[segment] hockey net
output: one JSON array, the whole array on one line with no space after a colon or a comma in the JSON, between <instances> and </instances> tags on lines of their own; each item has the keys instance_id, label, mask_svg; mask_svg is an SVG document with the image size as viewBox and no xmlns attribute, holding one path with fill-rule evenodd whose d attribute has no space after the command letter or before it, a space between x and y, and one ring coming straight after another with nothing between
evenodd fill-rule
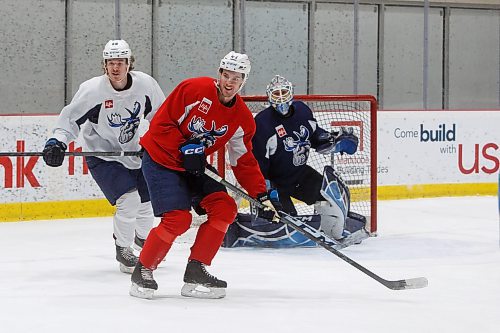
<instances>
[{"instance_id":1,"label":"hockey net","mask_svg":"<svg viewBox=\"0 0 500 333\"><path fill-rule=\"evenodd\" d=\"M351 194L351 211L365 216L367 220L367 230L373 234L377 232L377 188L376 129L377 101L373 96L367 95L295 95L293 99L303 101L310 107L319 125L327 131L338 130L341 126L352 127L359 140L358 151L353 155L342 154L321 155L311 149L307 165L308 164L322 174L325 165L332 165L340 174L349 187ZM211 156L210 163L216 167L220 175L232 183L237 183L224 150L220 150L215 156ZM268 107L267 96L245 96L243 98L249 108L254 115ZM299 214L313 214L313 207L298 201L295 204ZM249 209L246 201L237 200L240 210Z\"/></svg>"}]
</instances>

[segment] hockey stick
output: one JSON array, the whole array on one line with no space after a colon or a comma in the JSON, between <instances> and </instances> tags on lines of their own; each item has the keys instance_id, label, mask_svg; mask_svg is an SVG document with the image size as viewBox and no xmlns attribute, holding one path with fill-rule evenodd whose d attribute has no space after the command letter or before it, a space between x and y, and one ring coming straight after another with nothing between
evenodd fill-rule
<instances>
[{"instance_id":1,"label":"hockey stick","mask_svg":"<svg viewBox=\"0 0 500 333\"><path fill-rule=\"evenodd\" d=\"M142 151L125 151L103 152L81 152L75 151L73 152L65 152L65 156L97 156L95 157L104 156L142 156ZM42 152L0 152L0 157L5 156L15 157L22 156L26 157L35 156L42 156L45 154Z\"/></svg>"},{"instance_id":2,"label":"hockey stick","mask_svg":"<svg viewBox=\"0 0 500 333\"><path fill-rule=\"evenodd\" d=\"M338 244L323 233L311 227L305 223L282 211L279 211L280 221L296 230L298 232L327 250L372 278L386 287L393 290L415 289L427 287L428 281L425 277L421 277L401 280L388 280L384 279L358 263L340 252L334 247ZM257 200L251 197L245 192L210 170L206 169L205 174L225 186L239 196L247 200L252 204L263 209L265 206Z\"/></svg>"}]
</instances>

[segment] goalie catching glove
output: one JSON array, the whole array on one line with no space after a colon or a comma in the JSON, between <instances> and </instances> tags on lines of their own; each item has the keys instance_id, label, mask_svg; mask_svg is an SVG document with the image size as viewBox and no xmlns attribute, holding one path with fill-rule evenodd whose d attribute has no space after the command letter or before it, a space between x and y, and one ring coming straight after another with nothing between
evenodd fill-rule
<instances>
[{"instance_id":1,"label":"goalie catching glove","mask_svg":"<svg viewBox=\"0 0 500 333\"><path fill-rule=\"evenodd\" d=\"M335 131L331 133L323 133L317 140L321 142L316 149L317 152L321 154L340 153L346 153L350 155L354 154L357 150L359 142L359 140L357 136L353 134L353 127L341 127L339 131Z\"/></svg>"},{"instance_id":2,"label":"goalie catching glove","mask_svg":"<svg viewBox=\"0 0 500 333\"><path fill-rule=\"evenodd\" d=\"M183 143L179 148L179 149L182 154L182 165L185 170L189 173L197 176L203 174L205 170L206 161L205 150L205 146L203 142L198 138L192 138Z\"/></svg>"},{"instance_id":3,"label":"goalie catching glove","mask_svg":"<svg viewBox=\"0 0 500 333\"><path fill-rule=\"evenodd\" d=\"M257 210L257 217L267 220L271 222L276 223L280 222L280 217L279 219L278 211L284 210L279 200L278 191L275 189L271 189L266 192L261 193L257 195L256 199L266 207L260 209L260 206Z\"/></svg>"}]
</instances>

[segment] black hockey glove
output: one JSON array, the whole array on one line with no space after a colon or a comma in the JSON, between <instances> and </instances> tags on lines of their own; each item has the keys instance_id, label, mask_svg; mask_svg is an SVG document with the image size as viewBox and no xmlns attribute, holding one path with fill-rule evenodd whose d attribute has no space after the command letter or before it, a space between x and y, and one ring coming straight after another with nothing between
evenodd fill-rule
<instances>
[{"instance_id":1,"label":"black hockey glove","mask_svg":"<svg viewBox=\"0 0 500 333\"><path fill-rule=\"evenodd\" d=\"M264 219L275 223L280 222L278 212L284 210L279 200L278 191L275 189L271 189L266 192L261 193L257 195L256 199L261 203L267 207L263 208L258 208L257 212L257 216Z\"/></svg>"},{"instance_id":2,"label":"black hockey glove","mask_svg":"<svg viewBox=\"0 0 500 333\"><path fill-rule=\"evenodd\" d=\"M50 138L46 143L43 152L43 159L47 165L53 167L57 167L61 166L64 160L65 154L67 147L65 143L61 142L54 138Z\"/></svg>"},{"instance_id":3,"label":"black hockey glove","mask_svg":"<svg viewBox=\"0 0 500 333\"><path fill-rule=\"evenodd\" d=\"M182 165L185 170L189 173L195 175L202 175L205 170L206 161L205 150L205 146L199 138L194 138L188 140L182 144L179 148L182 154Z\"/></svg>"}]
</instances>

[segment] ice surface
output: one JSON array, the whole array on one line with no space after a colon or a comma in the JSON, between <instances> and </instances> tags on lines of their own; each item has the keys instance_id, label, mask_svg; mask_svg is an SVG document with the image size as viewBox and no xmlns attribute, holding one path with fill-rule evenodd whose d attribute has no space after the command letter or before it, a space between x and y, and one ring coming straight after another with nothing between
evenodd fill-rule
<instances>
[{"instance_id":1,"label":"ice surface","mask_svg":"<svg viewBox=\"0 0 500 333\"><path fill-rule=\"evenodd\" d=\"M468 332L500 332L500 263L498 199L494 197L464 197L390 201L379 202L379 236L365 240L361 245L351 246L341 252L386 279L395 280L425 276L429 281L429 287L422 289L394 291L386 288L322 248L294 249L221 249L208 271L228 282L227 297L218 301L180 297L184 269L194 233L193 229L175 243L167 258L154 273L159 286L154 301L129 297L130 276L119 272L114 256L111 218L101 218L11 223L0 223L0 241L2 252L0 263L0 332L208 332L329 332Z\"/></svg>"}]
</instances>

